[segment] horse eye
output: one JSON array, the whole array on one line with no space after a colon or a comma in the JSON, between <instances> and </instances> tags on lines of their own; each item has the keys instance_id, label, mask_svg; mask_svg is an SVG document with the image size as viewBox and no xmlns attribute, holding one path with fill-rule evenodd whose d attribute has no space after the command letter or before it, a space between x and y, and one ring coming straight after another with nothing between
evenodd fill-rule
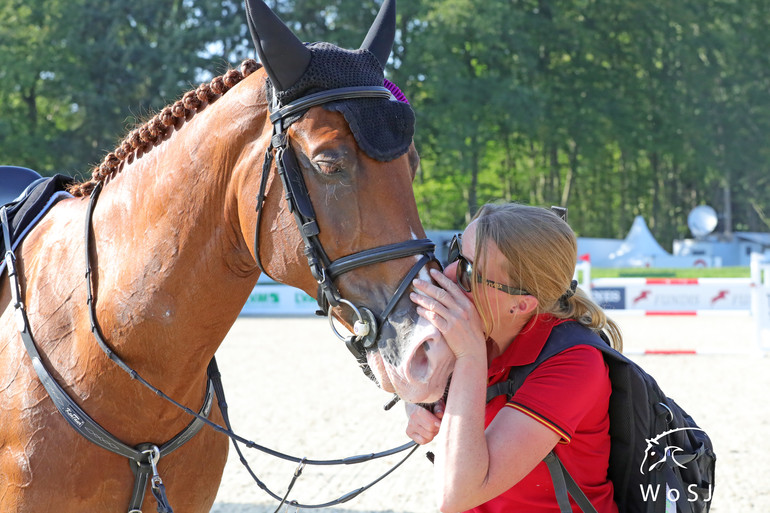
<instances>
[{"instance_id":1,"label":"horse eye","mask_svg":"<svg viewBox=\"0 0 770 513\"><path fill-rule=\"evenodd\" d=\"M342 172L343 169L339 162L333 162L324 161L316 163L320 172L325 175L333 175Z\"/></svg>"}]
</instances>

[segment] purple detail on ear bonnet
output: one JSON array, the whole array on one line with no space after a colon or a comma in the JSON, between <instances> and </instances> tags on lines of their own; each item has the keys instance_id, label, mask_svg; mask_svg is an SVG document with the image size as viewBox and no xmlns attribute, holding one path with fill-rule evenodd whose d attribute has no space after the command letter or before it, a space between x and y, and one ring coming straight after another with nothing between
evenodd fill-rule
<instances>
[{"instance_id":1,"label":"purple detail on ear bonnet","mask_svg":"<svg viewBox=\"0 0 770 513\"><path fill-rule=\"evenodd\" d=\"M386 79L385 78L383 83L384 87L388 89L393 95L397 101L404 103L409 104L408 100L401 90L393 83Z\"/></svg>"}]
</instances>

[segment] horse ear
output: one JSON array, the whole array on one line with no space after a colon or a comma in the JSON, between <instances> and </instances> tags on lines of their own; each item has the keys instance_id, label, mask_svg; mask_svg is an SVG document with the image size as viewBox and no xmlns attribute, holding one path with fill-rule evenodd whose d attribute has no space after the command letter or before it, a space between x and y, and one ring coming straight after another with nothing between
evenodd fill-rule
<instances>
[{"instance_id":1,"label":"horse ear","mask_svg":"<svg viewBox=\"0 0 770 513\"><path fill-rule=\"evenodd\" d=\"M260 60L272 82L273 86L278 90L283 91L295 84L304 73L310 63L311 55L308 49L272 11L262 0L246 0L246 10L248 26Z\"/></svg>"},{"instance_id":2,"label":"horse ear","mask_svg":"<svg viewBox=\"0 0 770 513\"><path fill-rule=\"evenodd\" d=\"M390 55L395 37L396 23L396 0L384 0L377 16L360 48L369 50L375 55L384 69Z\"/></svg>"}]
</instances>

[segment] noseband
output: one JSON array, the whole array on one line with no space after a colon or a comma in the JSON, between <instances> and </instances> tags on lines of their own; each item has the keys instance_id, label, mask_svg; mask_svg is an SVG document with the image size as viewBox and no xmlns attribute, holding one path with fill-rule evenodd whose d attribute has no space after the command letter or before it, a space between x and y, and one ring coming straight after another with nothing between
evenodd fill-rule
<instances>
[{"instance_id":1,"label":"noseband","mask_svg":"<svg viewBox=\"0 0 770 513\"><path fill-rule=\"evenodd\" d=\"M409 240L368 249L331 261L324 249L319 237L320 230L307 188L295 155L289 143L288 128L293 121L286 120L291 116L312 107L335 101L363 98L377 98L390 99L393 94L385 87L364 86L339 88L323 91L303 97L285 106L272 105L270 119L273 125L273 135L264 157L261 182L256 204L257 218L255 233L255 259L261 272L269 276L262 264L259 254L259 233L268 178L273 158L276 162L276 169L284 188L286 200L294 217L304 244L304 251L313 277L318 284L317 301L320 308L319 315L328 315L334 333L343 340L367 376L374 379L367 364L365 352L375 346L381 328L415 277L426 264L435 259L433 252L436 245L429 239ZM416 255L422 255L405 276L379 316L364 306L358 306L342 297L334 282L340 275L361 267ZM352 337L344 337L334 328L330 307L337 307L342 305L350 307L356 316Z\"/></svg>"}]
</instances>

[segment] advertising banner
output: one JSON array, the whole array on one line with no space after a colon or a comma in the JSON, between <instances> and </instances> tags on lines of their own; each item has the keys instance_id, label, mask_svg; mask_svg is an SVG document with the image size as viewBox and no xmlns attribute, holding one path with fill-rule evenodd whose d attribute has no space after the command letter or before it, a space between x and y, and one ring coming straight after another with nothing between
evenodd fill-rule
<instances>
[{"instance_id":1,"label":"advertising banner","mask_svg":"<svg viewBox=\"0 0 770 513\"><path fill-rule=\"evenodd\" d=\"M304 291L291 287L273 282L264 284L258 283L254 288L241 312L242 315L312 315L318 308L315 298L308 296Z\"/></svg>"},{"instance_id":2,"label":"advertising banner","mask_svg":"<svg viewBox=\"0 0 770 513\"><path fill-rule=\"evenodd\" d=\"M704 310L742 310L749 311L751 307L751 278L686 278L682 279L672 278L599 278L592 281L592 293L595 301L605 308L668 312L694 312Z\"/></svg>"},{"instance_id":3,"label":"advertising banner","mask_svg":"<svg viewBox=\"0 0 770 513\"><path fill-rule=\"evenodd\" d=\"M589 272L578 274L581 288L587 291L599 305L606 309L630 310L649 313L693 314L705 311L733 311L758 312L758 302L762 301L766 311L769 307L767 295L770 289L763 285L752 286L752 278L599 278L591 280ZM316 300L301 290L271 281L256 284L243 309L242 315L313 315L317 309ZM770 314L757 319L770 331Z\"/></svg>"}]
</instances>

